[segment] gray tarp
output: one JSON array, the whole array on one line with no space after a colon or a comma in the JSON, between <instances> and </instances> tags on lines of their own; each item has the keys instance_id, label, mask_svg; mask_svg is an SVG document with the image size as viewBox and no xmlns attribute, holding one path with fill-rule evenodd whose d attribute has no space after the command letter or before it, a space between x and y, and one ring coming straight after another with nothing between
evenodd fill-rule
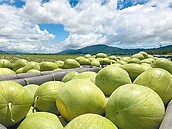
<instances>
[{"instance_id":1,"label":"gray tarp","mask_svg":"<svg viewBox=\"0 0 172 129\"><path fill-rule=\"evenodd\" d=\"M172 100L171 100L168 105L166 109L166 113L164 118L159 129L172 129Z\"/></svg>"},{"instance_id":2,"label":"gray tarp","mask_svg":"<svg viewBox=\"0 0 172 129\"><path fill-rule=\"evenodd\" d=\"M17 75L18 78L12 79L10 80L13 80L19 83L24 86L28 84L35 84L39 85L47 81L61 81L64 76L69 72L74 71L81 72L90 71L97 72L102 68L95 67L93 68L79 68L73 69L59 70L48 72L49 71L43 72L42 72L40 76L37 72L36 74L25 73L24 72L23 77L21 73L20 76Z\"/></svg>"}]
</instances>

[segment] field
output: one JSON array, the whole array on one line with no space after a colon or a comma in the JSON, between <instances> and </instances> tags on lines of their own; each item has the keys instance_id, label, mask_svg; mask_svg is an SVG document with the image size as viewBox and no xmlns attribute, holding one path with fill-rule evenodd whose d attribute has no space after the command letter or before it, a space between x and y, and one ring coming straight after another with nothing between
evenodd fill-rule
<instances>
[{"instance_id":1,"label":"field","mask_svg":"<svg viewBox=\"0 0 172 129\"><path fill-rule=\"evenodd\" d=\"M28 61L34 61L38 62L47 61L51 61L53 62L59 60L63 60L71 58L75 58L79 56L82 56L80 55L63 55L53 54L55 55L51 54L18 54L20 55L16 54L0 54L0 59L7 59L11 62L13 63L18 59L26 59Z\"/></svg>"}]
</instances>

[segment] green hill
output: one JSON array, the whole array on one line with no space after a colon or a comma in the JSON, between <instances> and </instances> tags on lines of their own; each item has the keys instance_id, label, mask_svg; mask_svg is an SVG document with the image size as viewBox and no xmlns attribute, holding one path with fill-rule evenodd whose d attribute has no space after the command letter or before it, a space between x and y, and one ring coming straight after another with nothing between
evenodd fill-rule
<instances>
[{"instance_id":1,"label":"green hill","mask_svg":"<svg viewBox=\"0 0 172 129\"><path fill-rule=\"evenodd\" d=\"M60 54L87 54L87 53L91 54L95 54L101 52L105 53L109 55L115 54L118 55L130 55L141 51L145 51L152 54L164 54L172 52L172 45L169 45L164 47L149 49L124 49L110 46L102 44L97 44L99 45L94 45L85 47L80 49L74 50L67 50L57 53Z\"/></svg>"}]
</instances>

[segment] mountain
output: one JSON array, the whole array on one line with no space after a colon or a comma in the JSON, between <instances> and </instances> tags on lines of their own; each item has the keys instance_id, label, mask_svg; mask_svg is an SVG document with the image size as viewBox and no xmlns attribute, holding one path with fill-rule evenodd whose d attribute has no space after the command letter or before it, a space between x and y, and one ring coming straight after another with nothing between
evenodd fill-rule
<instances>
[{"instance_id":1,"label":"mountain","mask_svg":"<svg viewBox=\"0 0 172 129\"><path fill-rule=\"evenodd\" d=\"M58 53L55 54L88 54L88 53L91 54L96 54L101 52L105 53L109 55L114 55L112 54L119 55L129 55L140 52L141 51L145 51L150 54L172 54L172 45L165 46L157 48L145 49L141 48L143 49L124 49L116 47L114 47L102 44L97 44L99 45L95 45L84 47L80 49L72 50L68 50L62 51ZM25 53L16 51L6 51L0 50L1 55L2 54L6 53L13 54L27 54L29 53ZM56 53L52 53L54 54Z\"/></svg>"},{"instance_id":2,"label":"mountain","mask_svg":"<svg viewBox=\"0 0 172 129\"><path fill-rule=\"evenodd\" d=\"M165 46L157 48L150 49L144 50L151 54L160 54L158 55L165 54L172 54L172 45L167 45L169 46Z\"/></svg>"},{"instance_id":3,"label":"mountain","mask_svg":"<svg viewBox=\"0 0 172 129\"><path fill-rule=\"evenodd\" d=\"M167 50L171 52L172 48L172 45L170 45L158 48L146 49L124 49L116 47L114 47L102 44L97 44L99 45L94 45L81 48L82 49L72 50L67 50L59 52L58 54L89 54L87 53L92 54L96 54L100 52L106 53L106 54L110 55L114 54L119 55L128 55L136 53L141 51L145 51L149 53L150 52L155 52L156 54L156 51L165 51Z\"/></svg>"},{"instance_id":4,"label":"mountain","mask_svg":"<svg viewBox=\"0 0 172 129\"><path fill-rule=\"evenodd\" d=\"M6 51L0 50L0 53L3 54L24 54L22 52L14 51L16 50L12 51Z\"/></svg>"},{"instance_id":5,"label":"mountain","mask_svg":"<svg viewBox=\"0 0 172 129\"><path fill-rule=\"evenodd\" d=\"M92 54L96 54L102 52L110 55L113 54L127 54L125 53L130 54L135 53L141 50L139 49L130 49L130 53L128 50L129 49L123 49L119 48L106 45L102 44L97 44L99 45L94 45L85 47L80 49L74 50L66 50L59 53L57 54L88 54L86 53Z\"/></svg>"},{"instance_id":6,"label":"mountain","mask_svg":"<svg viewBox=\"0 0 172 129\"><path fill-rule=\"evenodd\" d=\"M172 45L168 45L166 46L161 47L157 48L149 49L147 50L172 50Z\"/></svg>"},{"instance_id":7,"label":"mountain","mask_svg":"<svg viewBox=\"0 0 172 129\"><path fill-rule=\"evenodd\" d=\"M80 49L74 50L68 50L60 52L59 54L87 54L85 53L95 54L101 52L108 53L106 52L111 53L118 51L120 51L123 49L118 48L105 45L101 44L97 45L94 45L85 47Z\"/></svg>"},{"instance_id":8,"label":"mountain","mask_svg":"<svg viewBox=\"0 0 172 129\"><path fill-rule=\"evenodd\" d=\"M4 51L0 50L0 53L7 53Z\"/></svg>"}]
</instances>

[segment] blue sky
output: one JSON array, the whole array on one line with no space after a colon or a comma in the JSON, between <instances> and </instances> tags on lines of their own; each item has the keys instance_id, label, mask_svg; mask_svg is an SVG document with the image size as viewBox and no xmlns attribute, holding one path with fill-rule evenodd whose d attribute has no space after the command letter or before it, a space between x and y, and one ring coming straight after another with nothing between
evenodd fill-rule
<instances>
[{"instance_id":1,"label":"blue sky","mask_svg":"<svg viewBox=\"0 0 172 129\"><path fill-rule=\"evenodd\" d=\"M0 50L11 51L31 52L46 53L53 53L68 49L76 49L95 44L106 44L112 46L123 48L151 48L168 45L172 45L172 15L172 0L159 0L161 1L153 0L78 0L28 0L0 0Z\"/></svg>"},{"instance_id":2,"label":"blue sky","mask_svg":"<svg viewBox=\"0 0 172 129\"><path fill-rule=\"evenodd\" d=\"M64 29L64 25L62 24L39 24L41 30L44 30L45 29L50 33L56 36L55 37L53 40L55 42L62 42L69 36L69 32L65 31Z\"/></svg>"}]
</instances>

